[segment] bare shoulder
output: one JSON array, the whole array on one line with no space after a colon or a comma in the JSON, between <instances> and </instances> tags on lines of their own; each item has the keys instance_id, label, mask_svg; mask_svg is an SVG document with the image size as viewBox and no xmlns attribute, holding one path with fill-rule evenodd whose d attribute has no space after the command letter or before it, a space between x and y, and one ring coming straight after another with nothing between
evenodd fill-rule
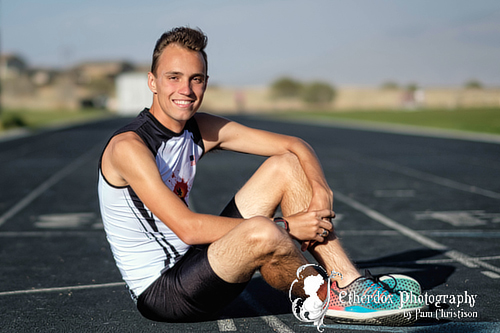
<instances>
[{"instance_id":1,"label":"bare shoulder","mask_svg":"<svg viewBox=\"0 0 500 333\"><path fill-rule=\"evenodd\" d=\"M231 121L223 117L218 116L206 113L196 113L195 116L199 129L207 151L217 147L220 143L221 139L221 130L228 125Z\"/></svg>"},{"instance_id":2,"label":"bare shoulder","mask_svg":"<svg viewBox=\"0 0 500 333\"><path fill-rule=\"evenodd\" d=\"M128 131L130 132L126 132L119 134L112 138L108 146L112 149L129 149L138 148L145 145L143 141L139 136L139 135L134 132Z\"/></svg>"},{"instance_id":3,"label":"bare shoulder","mask_svg":"<svg viewBox=\"0 0 500 333\"><path fill-rule=\"evenodd\" d=\"M267 146L277 138L272 133L248 127L225 118L213 115L200 113L196 115L201 134L207 151L216 148L246 153L257 154L263 154L262 149L254 150L255 146Z\"/></svg>"},{"instance_id":4,"label":"bare shoulder","mask_svg":"<svg viewBox=\"0 0 500 333\"><path fill-rule=\"evenodd\" d=\"M130 167L145 160L148 160L152 158L152 154L139 136L133 132L124 132L113 137L108 144L102 156L101 168L104 176L110 183L116 186L124 186L129 185L128 182L124 176Z\"/></svg>"},{"instance_id":5,"label":"bare shoulder","mask_svg":"<svg viewBox=\"0 0 500 333\"><path fill-rule=\"evenodd\" d=\"M200 130L207 130L221 127L231 122L229 119L219 116L207 113L200 112L195 114L195 118L200 128Z\"/></svg>"}]
</instances>

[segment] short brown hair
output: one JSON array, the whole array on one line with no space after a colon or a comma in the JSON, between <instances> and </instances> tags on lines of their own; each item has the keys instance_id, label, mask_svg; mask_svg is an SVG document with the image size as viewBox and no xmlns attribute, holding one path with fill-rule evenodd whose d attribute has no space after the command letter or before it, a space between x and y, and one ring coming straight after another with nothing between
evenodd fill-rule
<instances>
[{"instance_id":1,"label":"short brown hair","mask_svg":"<svg viewBox=\"0 0 500 333\"><path fill-rule=\"evenodd\" d=\"M174 43L191 50L196 51L201 53L205 61L205 68L207 72L208 66L206 51L204 50L207 44L207 36L199 29L194 29L186 27L177 27L163 34L158 40L154 49L151 68L151 72L156 76L156 70L158 66L158 60L165 48L170 44Z\"/></svg>"}]
</instances>

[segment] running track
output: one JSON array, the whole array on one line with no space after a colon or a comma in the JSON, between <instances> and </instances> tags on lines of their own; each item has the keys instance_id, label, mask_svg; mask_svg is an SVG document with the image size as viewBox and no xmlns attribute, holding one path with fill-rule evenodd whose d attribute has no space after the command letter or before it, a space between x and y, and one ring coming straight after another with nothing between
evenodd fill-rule
<instances>
[{"instance_id":1,"label":"running track","mask_svg":"<svg viewBox=\"0 0 500 333\"><path fill-rule=\"evenodd\" d=\"M294 121L287 122L253 117L234 117L234 119L255 127L302 137L314 147L323 164L326 175L335 193L336 228L348 252L361 270L368 269L374 274L393 272L408 274L418 279L428 295L444 297L450 303L452 296L475 295L475 304L447 304L441 313L424 313L416 326L409 328L372 327L339 325L326 320L325 332L358 332L367 330L389 332L420 332L499 331L500 249L500 146L495 140L470 138L443 137L443 133L402 135L391 129L371 129L322 121L317 124ZM0 304L1 332L186 332L316 332L316 328L300 322L292 315L287 297L271 289L256 275L245 292L214 321L189 324L156 323L143 319L134 308L116 269L102 230L96 193L97 158L109 135L128 120L117 118L83 125L45 131L35 134L0 138ZM192 195L192 206L196 211L216 214L261 162L262 158L224 152L208 155L202 159Z\"/></svg>"}]
</instances>

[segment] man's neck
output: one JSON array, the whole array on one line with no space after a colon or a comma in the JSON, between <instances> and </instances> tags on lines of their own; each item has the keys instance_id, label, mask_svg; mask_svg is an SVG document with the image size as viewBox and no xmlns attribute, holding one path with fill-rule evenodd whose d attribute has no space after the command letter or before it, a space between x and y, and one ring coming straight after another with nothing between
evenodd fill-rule
<instances>
[{"instance_id":1,"label":"man's neck","mask_svg":"<svg viewBox=\"0 0 500 333\"><path fill-rule=\"evenodd\" d=\"M170 117L162 111L162 109L157 106L153 104L150 109L150 113L166 128L175 133L181 133L184 128L186 123L187 123L187 120L183 121L181 121L174 119Z\"/></svg>"}]
</instances>

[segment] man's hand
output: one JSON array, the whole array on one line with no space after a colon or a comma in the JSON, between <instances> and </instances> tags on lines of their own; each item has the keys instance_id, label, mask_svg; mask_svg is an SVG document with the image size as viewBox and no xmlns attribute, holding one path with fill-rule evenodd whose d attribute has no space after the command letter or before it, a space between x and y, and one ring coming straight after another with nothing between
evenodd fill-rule
<instances>
[{"instance_id":1,"label":"man's hand","mask_svg":"<svg viewBox=\"0 0 500 333\"><path fill-rule=\"evenodd\" d=\"M333 226L329 219L335 216L335 213L329 209L322 209L322 210L302 212L286 217L289 224L290 231L290 235L300 241L312 241L323 242L329 233L333 231Z\"/></svg>"},{"instance_id":2,"label":"man's hand","mask_svg":"<svg viewBox=\"0 0 500 333\"><path fill-rule=\"evenodd\" d=\"M321 209L326 209L333 210L333 193L326 183L322 186L317 186L313 191L313 195L311 201L308 211L311 212L317 211ZM307 249L312 246L317 242L314 240L306 240L301 243L301 249L304 253ZM333 215L331 216L326 216L322 219L332 225L332 229L327 231L333 231L333 225L330 220L336 216L332 211ZM328 235L326 235L321 242L323 242Z\"/></svg>"}]
</instances>

